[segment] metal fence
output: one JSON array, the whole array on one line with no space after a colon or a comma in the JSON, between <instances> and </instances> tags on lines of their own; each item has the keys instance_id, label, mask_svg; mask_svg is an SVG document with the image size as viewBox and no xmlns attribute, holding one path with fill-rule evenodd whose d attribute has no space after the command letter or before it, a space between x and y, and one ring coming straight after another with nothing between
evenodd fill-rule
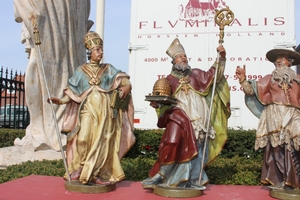
<instances>
[{"instance_id":1,"label":"metal fence","mask_svg":"<svg viewBox=\"0 0 300 200\"><path fill-rule=\"evenodd\" d=\"M30 121L30 118L28 110L25 99L25 88L24 86L25 74L17 73L18 72L13 73L13 70L4 69L1 66L0 73L0 92L1 90L0 101L1 105L0 110L0 127L12 128L23 129L27 127Z\"/></svg>"}]
</instances>

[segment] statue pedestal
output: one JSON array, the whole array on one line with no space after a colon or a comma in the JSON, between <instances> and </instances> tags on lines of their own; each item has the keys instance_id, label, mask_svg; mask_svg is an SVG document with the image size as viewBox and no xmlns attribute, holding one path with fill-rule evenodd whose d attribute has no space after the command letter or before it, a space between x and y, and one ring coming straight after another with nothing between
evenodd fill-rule
<instances>
[{"instance_id":1,"label":"statue pedestal","mask_svg":"<svg viewBox=\"0 0 300 200\"><path fill-rule=\"evenodd\" d=\"M300 190L298 189L296 190L270 190L269 195L274 198L281 199L295 200L299 200L300 198Z\"/></svg>"},{"instance_id":2,"label":"statue pedestal","mask_svg":"<svg viewBox=\"0 0 300 200\"><path fill-rule=\"evenodd\" d=\"M157 195L165 197L178 198L188 198L201 196L203 193L203 191L198 189L187 188L169 187L162 186L158 185L156 185L153 190L153 193Z\"/></svg>"},{"instance_id":3,"label":"statue pedestal","mask_svg":"<svg viewBox=\"0 0 300 200\"><path fill-rule=\"evenodd\" d=\"M116 189L116 183L112 183L109 185L97 185L99 184L87 185L82 184L78 181L66 181L65 184L65 189L72 192L83 193L97 194L98 193L106 193L112 191Z\"/></svg>"}]
</instances>

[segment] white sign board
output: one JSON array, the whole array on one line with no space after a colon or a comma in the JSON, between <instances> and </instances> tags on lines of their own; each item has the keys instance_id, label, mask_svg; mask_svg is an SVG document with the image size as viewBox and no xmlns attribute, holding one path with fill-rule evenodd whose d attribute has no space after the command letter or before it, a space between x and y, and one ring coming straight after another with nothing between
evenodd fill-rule
<instances>
[{"instance_id":1,"label":"white sign board","mask_svg":"<svg viewBox=\"0 0 300 200\"><path fill-rule=\"evenodd\" d=\"M129 71L133 88L132 92L135 109L135 128L156 128L157 118L155 110L145 100L145 96L152 92L152 87L156 80L169 74L172 66L171 60L165 52L174 39L178 38L185 49L191 67L208 70L217 57L216 49L219 44L219 26L214 22L215 9L219 10L227 6L234 14L234 19L230 25L225 27L224 43L227 53L227 60L225 74L230 87L231 103L232 114L228 122L229 127L248 129L256 128L258 120L246 107L244 101L244 94L235 76L235 67L246 65L247 78L256 80L273 71L274 65L266 59L265 54L277 44L290 44L295 45L294 0L247 0L239 1L231 0L132 0L131 11L131 21Z\"/></svg>"}]
</instances>

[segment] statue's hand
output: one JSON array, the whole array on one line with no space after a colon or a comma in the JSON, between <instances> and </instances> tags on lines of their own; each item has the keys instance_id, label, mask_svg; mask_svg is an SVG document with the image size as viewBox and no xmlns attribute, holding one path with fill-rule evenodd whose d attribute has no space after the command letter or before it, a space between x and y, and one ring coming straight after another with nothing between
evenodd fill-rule
<instances>
[{"instance_id":1,"label":"statue's hand","mask_svg":"<svg viewBox=\"0 0 300 200\"><path fill-rule=\"evenodd\" d=\"M156 101L151 101L150 104L150 106L154 108L158 108L159 106Z\"/></svg>"},{"instance_id":2,"label":"statue's hand","mask_svg":"<svg viewBox=\"0 0 300 200\"><path fill-rule=\"evenodd\" d=\"M240 66L237 66L235 74L239 80L239 82L244 82L242 81L246 80L246 71L245 66L244 64L242 69Z\"/></svg>"},{"instance_id":3,"label":"statue's hand","mask_svg":"<svg viewBox=\"0 0 300 200\"><path fill-rule=\"evenodd\" d=\"M226 51L223 45L221 45L217 48L217 52L219 52L221 57L221 58L225 58L226 56Z\"/></svg>"},{"instance_id":4,"label":"statue's hand","mask_svg":"<svg viewBox=\"0 0 300 200\"><path fill-rule=\"evenodd\" d=\"M57 104L61 104L61 103L60 99L59 99L55 97L50 97L52 98L48 98L47 101L49 104L51 99L52 103Z\"/></svg>"},{"instance_id":5,"label":"statue's hand","mask_svg":"<svg viewBox=\"0 0 300 200\"><path fill-rule=\"evenodd\" d=\"M119 88L119 97L124 99L125 98L126 98L128 94L129 94L131 90L131 86L130 85L126 85Z\"/></svg>"}]
</instances>

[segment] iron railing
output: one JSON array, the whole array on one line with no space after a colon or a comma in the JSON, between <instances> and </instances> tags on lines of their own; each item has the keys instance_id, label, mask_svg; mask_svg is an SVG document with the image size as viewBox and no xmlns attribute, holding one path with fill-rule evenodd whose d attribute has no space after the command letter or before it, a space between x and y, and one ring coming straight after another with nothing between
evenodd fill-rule
<instances>
[{"instance_id":1,"label":"iron railing","mask_svg":"<svg viewBox=\"0 0 300 200\"><path fill-rule=\"evenodd\" d=\"M1 66L0 73L0 92L1 90L0 101L1 105L0 110L0 127L13 128L23 129L27 127L30 121L30 118L28 110L25 99L25 88L24 86L25 74L17 73L18 72L13 73L13 70L4 69Z\"/></svg>"}]
</instances>

